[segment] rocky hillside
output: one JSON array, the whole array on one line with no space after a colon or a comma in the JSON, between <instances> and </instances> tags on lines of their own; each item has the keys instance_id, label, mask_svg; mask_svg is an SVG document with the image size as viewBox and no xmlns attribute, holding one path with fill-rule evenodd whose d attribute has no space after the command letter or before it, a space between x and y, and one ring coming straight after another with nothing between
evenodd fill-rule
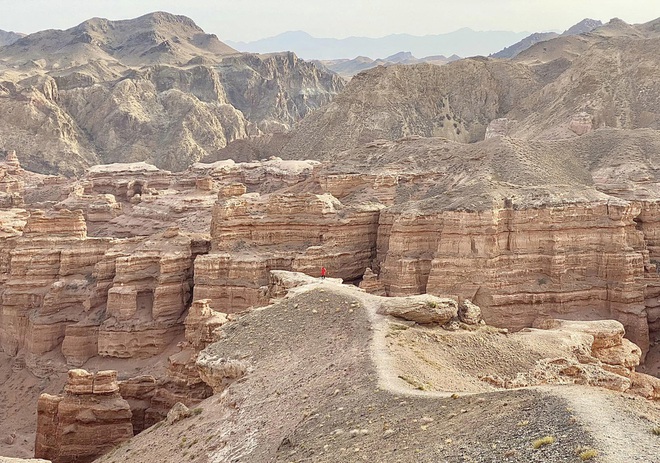
<instances>
[{"instance_id":1,"label":"rocky hillside","mask_svg":"<svg viewBox=\"0 0 660 463\"><path fill-rule=\"evenodd\" d=\"M0 47L11 44L19 39L24 36L24 34L14 33L16 32L6 31L0 30Z\"/></svg>"},{"instance_id":2,"label":"rocky hillside","mask_svg":"<svg viewBox=\"0 0 660 463\"><path fill-rule=\"evenodd\" d=\"M507 47L491 56L493 58L512 58L521 53L521 52L538 43L546 41L561 36L554 32L543 32L541 33L535 33L514 44Z\"/></svg>"},{"instance_id":3,"label":"rocky hillside","mask_svg":"<svg viewBox=\"0 0 660 463\"><path fill-rule=\"evenodd\" d=\"M460 59L460 57L453 55L449 57L442 55L429 56L424 58L416 58L409 52L399 52L399 53L380 59L375 60L364 56L359 56L353 59L326 60L318 62L324 66L343 77L349 79L361 72L381 65L386 66L397 64L408 64L429 63L439 65L443 65Z\"/></svg>"},{"instance_id":4,"label":"rocky hillside","mask_svg":"<svg viewBox=\"0 0 660 463\"><path fill-rule=\"evenodd\" d=\"M154 13L133 20L119 21L93 19L66 31L49 30L29 35L0 50L0 147L17 149L19 157L26 167L38 172L74 174L93 164L130 161L147 161L171 170L181 170L203 157L215 153L230 141L257 134L283 131L312 111L330 100L344 85L339 77L300 60L290 53L257 56L237 53L212 35L206 34L190 19L165 13Z\"/></svg>"},{"instance_id":5,"label":"rocky hillside","mask_svg":"<svg viewBox=\"0 0 660 463\"><path fill-rule=\"evenodd\" d=\"M463 142L472 142L483 139L489 122L506 114L539 88L538 78L528 66L483 58L474 58L457 61L441 67L427 64L381 67L362 73L353 78L344 91L327 106L312 114L295 127L280 154L284 157L294 158L309 154L320 159L331 153L351 148L379 139L396 139L412 135L427 137L435 136Z\"/></svg>"},{"instance_id":6,"label":"rocky hillside","mask_svg":"<svg viewBox=\"0 0 660 463\"><path fill-rule=\"evenodd\" d=\"M284 139L278 137L272 145L255 140L254 153L279 155L288 158L297 158L303 155L323 159L337 152L380 139L393 140L408 136L438 136L461 142L474 142L496 134L526 139L559 139L576 137L595 129L604 127L630 129L643 128L660 129L658 106L660 95L660 37L656 22L635 26L614 20L585 35L559 37L530 47L512 60L469 58L442 66L416 65L382 67L363 72L353 79L336 99L298 124ZM212 160L237 156L237 150L231 146ZM240 154L250 154L241 143Z\"/></svg>"},{"instance_id":7,"label":"rocky hillside","mask_svg":"<svg viewBox=\"0 0 660 463\"><path fill-rule=\"evenodd\" d=\"M602 22L598 20L588 19L588 18L581 21L560 34L553 32L549 32L535 33L512 45L511 45L496 53L490 56L494 58L513 58L530 47L538 43L547 41L557 37L578 35L587 33L598 27L602 26Z\"/></svg>"}]
</instances>

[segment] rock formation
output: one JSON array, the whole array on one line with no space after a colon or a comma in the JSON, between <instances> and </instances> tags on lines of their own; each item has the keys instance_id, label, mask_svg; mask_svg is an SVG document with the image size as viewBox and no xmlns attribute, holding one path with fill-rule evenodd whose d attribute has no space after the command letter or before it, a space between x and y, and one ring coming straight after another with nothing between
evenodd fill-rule
<instances>
[{"instance_id":1,"label":"rock formation","mask_svg":"<svg viewBox=\"0 0 660 463\"><path fill-rule=\"evenodd\" d=\"M34 171L48 173L79 174L88 166L101 163L145 161L179 172L205 156L213 155L230 141L261 133L282 132L329 100L343 88L343 81L336 75L287 53L262 56L238 53L218 40L216 36L204 33L190 18L158 12L130 20L116 21L96 18L64 31L44 31L24 37L0 51L0 102L1 114L0 145L19 147L19 156L25 166Z\"/></svg>"},{"instance_id":2,"label":"rock formation","mask_svg":"<svg viewBox=\"0 0 660 463\"><path fill-rule=\"evenodd\" d=\"M424 216L399 216L391 222L389 213L383 213L381 220L382 229L380 279L390 295L429 293L443 295L452 295L473 300L484 310L484 318L491 324L518 329L529 325L540 315L582 317L588 313L597 318L614 318L623 322L632 340L648 350L648 317L645 304L645 278L655 278L655 270L648 257L643 240L632 221L642 212L632 204L609 202L565 205L540 209L520 209L516 207L480 212L446 211L438 215ZM416 241L418 246L423 244L430 253L427 258L414 256L420 254L420 249L406 247L406 236L411 228L419 228L422 219L429 239Z\"/></svg>"},{"instance_id":3,"label":"rock formation","mask_svg":"<svg viewBox=\"0 0 660 463\"><path fill-rule=\"evenodd\" d=\"M270 270L291 270L316 275L324 265L331 275L348 280L360 278L374 256L374 246L380 205L347 207L330 194L274 194L261 196L257 193L249 193L238 196L220 197L214 208L211 229L212 250L208 255L200 256L195 262L195 299L209 299L211 308L227 313L234 313L252 306L264 305L267 301L266 292Z\"/></svg>"},{"instance_id":4,"label":"rock formation","mask_svg":"<svg viewBox=\"0 0 660 463\"><path fill-rule=\"evenodd\" d=\"M83 370L71 370L63 396L54 396L43 393L38 402L38 420L35 453L36 458L47 458L54 463L81 462L90 462L117 445L133 436L133 428L131 422L131 411L127 402L121 398L116 378L116 371L105 371L94 374Z\"/></svg>"},{"instance_id":5,"label":"rock formation","mask_svg":"<svg viewBox=\"0 0 660 463\"><path fill-rule=\"evenodd\" d=\"M114 243L111 238L88 238L82 212L62 210L55 213L32 212L22 235L3 250L9 254L8 262L9 272L2 298L3 329L0 333L0 340L3 350L13 356L22 348L35 357L62 345L62 352L73 365L80 365L96 354L120 357L152 355L163 349L183 328L178 320L185 309L191 289L192 254L190 237L174 235L161 235L161 241Z\"/></svg>"}]
</instances>

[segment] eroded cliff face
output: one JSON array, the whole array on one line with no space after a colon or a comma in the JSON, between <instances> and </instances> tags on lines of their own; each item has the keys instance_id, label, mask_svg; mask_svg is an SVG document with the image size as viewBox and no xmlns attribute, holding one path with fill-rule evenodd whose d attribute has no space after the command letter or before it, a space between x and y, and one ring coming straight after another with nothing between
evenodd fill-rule
<instances>
[{"instance_id":1,"label":"eroded cliff face","mask_svg":"<svg viewBox=\"0 0 660 463\"><path fill-rule=\"evenodd\" d=\"M390 295L433 293L471 299L483 308L485 318L492 324L518 329L531 325L534 319L540 316L582 319L616 319L623 323L631 340L647 351L649 346L649 326L656 321L655 299L648 297L659 281L655 264L651 260L646 237L636 224L641 212L640 204L612 200L533 208L521 208L517 205L479 212L445 211L438 213L396 213L387 211L382 214L379 230L379 256L380 280Z\"/></svg>"},{"instance_id":2,"label":"eroded cliff face","mask_svg":"<svg viewBox=\"0 0 660 463\"><path fill-rule=\"evenodd\" d=\"M42 393L38 403L38 418L35 451L35 457L47 459L57 463L90 462L133 436L133 427L131 421L131 411L129 405L120 395L116 371L103 371L95 374L82 370L71 370L62 397Z\"/></svg>"},{"instance_id":3,"label":"eroded cliff face","mask_svg":"<svg viewBox=\"0 0 660 463\"><path fill-rule=\"evenodd\" d=\"M660 324L660 287L655 264L658 258L658 206L648 185L640 190L635 175L612 170L613 152L595 162L588 151L583 162L569 152L546 159L541 145L535 147L535 163L527 170L506 170L520 160L521 143L510 139L490 139L482 147L414 138L373 144L344 155L343 168L311 161L284 161L274 158L264 162L197 164L180 176L143 163L95 167L69 189L64 201L36 203L53 211L31 213L24 230L6 237L2 261L7 270L3 293L1 346L13 356L20 351L32 358L60 347L70 365L78 366L95 356L133 358L156 355L183 333L183 317L193 301L206 299L209 308L227 314L266 304L270 270L300 271L316 277L324 265L332 276L363 283L370 291L394 296L428 293L472 299L483 308L487 322L517 330L529 325L540 315L582 319L614 318L624 323L629 337L647 351ZM566 188L549 183L569 175L570 185ZM357 173L351 158L364 166L365 173ZM577 151L585 145L565 143ZM602 137L590 136L600 147ZM583 170L587 160L594 173ZM607 180L616 176L619 184Z\"/></svg>"},{"instance_id":4,"label":"eroded cliff face","mask_svg":"<svg viewBox=\"0 0 660 463\"><path fill-rule=\"evenodd\" d=\"M542 144L497 137L472 146L439 139L408 138L392 142L376 142L342 154L333 162L270 160L246 163L230 161L194 165L184 173L172 173L144 163L95 166L77 181L29 174L11 154L0 167L4 175L0 258L2 292L0 345L13 363L49 381L71 366L104 371L109 365L120 370L120 394L130 407L132 428L136 433L164 418L177 401L192 407L212 394L217 381L232 380L244 373L244 363L228 363L220 376L198 368L199 351L217 339L218 327L282 296L291 285L277 271L302 272L301 281L316 283L323 266L331 278L341 278L379 296L409 296L424 294L475 301L489 324L516 330L534 325L539 318L617 319L625 326L628 338L639 345L644 355L657 337L660 323L660 282L657 271L660 213L652 164L657 136L644 130L627 139L635 154L621 168L616 132L586 134L579 142ZM626 374L618 382L654 398L655 384L616 363L612 368ZM620 351L633 349L621 340Z\"/></svg>"},{"instance_id":5,"label":"eroded cliff face","mask_svg":"<svg viewBox=\"0 0 660 463\"><path fill-rule=\"evenodd\" d=\"M214 208L211 229L212 252L198 258L195 263L195 299L209 299L212 308L230 313L267 303L266 290L270 270L291 270L319 276L321 267L325 266L332 276L353 280L360 278L375 256L375 243L380 206L347 207L330 194L297 193L261 195L253 193L225 197L222 191Z\"/></svg>"},{"instance_id":6,"label":"eroded cliff face","mask_svg":"<svg viewBox=\"0 0 660 463\"><path fill-rule=\"evenodd\" d=\"M35 358L62 345L62 352L71 365L80 365L95 355L119 357L150 356L162 351L183 329L179 319L186 308L192 289L192 240L176 231L166 232L149 240L118 240L87 237L87 231L82 211L61 210L53 213L32 211L21 236L9 239L3 251L9 254L7 279L2 296L2 326L0 340L3 350L13 356L20 351Z\"/></svg>"}]
</instances>

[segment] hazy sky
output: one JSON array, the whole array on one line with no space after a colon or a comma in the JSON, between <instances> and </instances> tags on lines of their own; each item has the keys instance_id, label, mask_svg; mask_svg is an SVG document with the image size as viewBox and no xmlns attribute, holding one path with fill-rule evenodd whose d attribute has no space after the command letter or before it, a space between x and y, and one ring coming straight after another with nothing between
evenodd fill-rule
<instances>
[{"instance_id":1,"label":"hazy sky","mask_svg":"<svg viewBox=\"0 0 660 463\"><path fill-rule=\"evenodd\" d=\"M48 28L66 29L92 17L102 17L110 19L127 19L158 10L189 16L208 33L214 33L222 39L248 41L271 36L290 30L303 30L317 37L334 37L361 36L378 37L394 33L406 33L421 35L450 32L463 27L481 30L539 31L556 29L563 30L586 17L606 21L616 16L630 23L647 22L660 16L660 0L397 0L122 0L0 0L0 29L29 33Z\"/></svg>"}]
</instances>

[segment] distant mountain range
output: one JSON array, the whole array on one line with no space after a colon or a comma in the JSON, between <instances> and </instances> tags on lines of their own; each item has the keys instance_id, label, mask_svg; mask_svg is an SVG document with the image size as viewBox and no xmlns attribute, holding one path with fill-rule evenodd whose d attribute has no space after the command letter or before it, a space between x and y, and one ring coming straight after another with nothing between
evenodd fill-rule
<instances>
[{"instance_id":1,"label":"distant mountain range","mask_svg":"<svg viewBox=\"0 0 660 463\"><path fill-rule=\"evenodd\" d=\"M455 55L448 57L441 55L430 56L422 58L417 58L409 52L400 52L391 56L381 59L376 60L363 56L359 56L351 60L346 59L314 61L320 63L327 68L345 78L349 78L363 71L382 65L410 64L427 63L438 65L443 65L461 59L459 56Z\"/></svg>"},{"instance_id":2,"label":"distant mountain range","mask_svg":"<svg viewBox=\"0 0 660 463\"><path fill-rule=\"evenodd\" d=\"M437 65L443 65L462 58L455 54L448 57L441 55L435 55L417 59L411 52L399 52L385 58L374 59L360 55L353 59L315 60L344 78L349 78L363 71L382 65L429 63ZM512 58L536 44L545 41L564 36L572 36L590 32L603 24L600 20L584 19L562 33L548 32L534 33L490 56L496 58Z\"/></svg>"},{"instance_id":3,"label":"distant mountain range","mask_svg":"<svg viewBox=\"0 0 660 463\"><path fill-rule=\"evenodd\" d=\"M417 36L406 34L394 34L379 38L351 37L342 39L328 38L316 38L305 32L286 32L276 36L252 42L240 42L224 41L230 46L242 52L266 53L286 51L293 51L302 59L321 60L352 59L359 56L378 58L388 57L404 50L416 56L458 55L462 56L489 55L528 36L530 32L490 31L475 31L466 27L450 33L422 36Z\"/></svg>"},{"instance_id":4,"label":"distant mountain range","mask_svg":"<svg viewBox=\"0 0 660 463\"><path fill-rule=\"evenodd\" d=\"M535 33L512 45L490 56L496 58L512 58L536 44L545 41L562 36L567 36L578 35L590 32L594 29L603 25L601 21L587 18L581 21L562 33L562 34L551 32Z\"/></svg>"}]
</instances>

